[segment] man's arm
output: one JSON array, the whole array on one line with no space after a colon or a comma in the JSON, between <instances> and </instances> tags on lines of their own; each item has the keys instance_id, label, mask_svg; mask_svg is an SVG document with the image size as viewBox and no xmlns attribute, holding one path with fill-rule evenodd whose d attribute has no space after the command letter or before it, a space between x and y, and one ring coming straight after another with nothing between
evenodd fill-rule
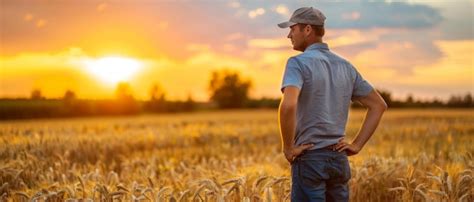
<instances>
[{"instance_id":1,"label":"man's arm","mask_svg":"<svg viewBox=\"0 0 474 202\"><path fill-rule=\"evenodd\" d=\"M311 144L303 145L294 148L294 140L296 128L296 115L297 103L300 91L299 88L292 86L288 86L284 88L283 97L280 104L278 116L280 132L281 134L283 151L287 160L291 163L293 160L305 150L312 146Z\"/></svg>"},{"instance_id":2,"label":"man's arm","mask_svg":"<svg viewBox=\"0 0 474 202\"><path fill-rule=\"evenodd\" d=\"M348 155L352 155L356 154L361 150L372 135L377 127L380 121L383 114L387 108L387 105L383 99L380 95L376 90L372 90L367 96L363 97L359 97L353 98L353 101L358 101L368 109L363 124L356 137L351 144L349 144L343 141L339 142L335 148L340 152L348 149Z\"/></svg>"}]
</instances>

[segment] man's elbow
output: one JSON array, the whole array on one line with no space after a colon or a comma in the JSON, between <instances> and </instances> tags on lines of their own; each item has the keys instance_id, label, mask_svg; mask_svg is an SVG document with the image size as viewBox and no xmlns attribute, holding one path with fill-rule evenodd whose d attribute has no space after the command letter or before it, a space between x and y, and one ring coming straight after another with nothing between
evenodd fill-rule
<instances>
[{"instance_id":1,"label":"man's elbow","mask_svg":"<svg viewBox=\"0 0 474 202\"><path fill-rule=\"evenodd\" d=\"M384 111L388 110L388 106L386 102L383 102L382 109Z\"/></svg>"},{"instance_id":2,"label":"man's elbow","mask_svg":"<svg viewBox=\"0 0 474 202\"><path fill-rule=\"evenodd\" d=\"M365 105L369 110L381 112L382 113L388 109L388 105L386 103L383 99L378 99L371 102L365 104Z\"/></svg>"},{"instance_id":3,"label":"man's elbow","mask_svg":"<svg viewBox=\"0 0 474 202\"><path fill-rule=\"evenodd\" d=\"M296 107L297 108L295 103L287 102L281 102L280 105L279 109L281 113L290 113L296 111Z\"/></svg>"},{"instance_id":4,"label":"man's elbow","mask_svg":"<svg viewBox=\"0 0 474 202\"><path fill-rule=\"evenodd\" d=\"M375 108L379 111L383 112L387 110L388 108L388 106L386 102L382 99L380 99L380 100L375 106Z\"/></svg>"}]
</instances>

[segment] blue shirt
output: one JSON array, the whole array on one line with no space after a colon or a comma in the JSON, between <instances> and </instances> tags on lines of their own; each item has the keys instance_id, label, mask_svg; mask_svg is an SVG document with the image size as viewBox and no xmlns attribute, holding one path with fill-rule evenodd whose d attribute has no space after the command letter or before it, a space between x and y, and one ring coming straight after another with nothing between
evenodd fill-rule
<instances>
[{"instance_id":1,"label":"blue shirt","mask_svg":"<svg viewBox=\"0 0 474 202\"><path fill-rule=\"evenodd\" d=\"M307 144L311 143L315 145L311 149L322 148L336 143L345 136L345 131L351 99L357 96L366 96L374 89L359 73L352 64L343 58L331 52L326 43L315 43L306 48L304 52L296 56L289 58L286 65L281 88L282 93L286 86L294 86L300 89L300 94L298 100L296 119L296 127L294 143L296 145Z\"/></svg>"}]
</instances>

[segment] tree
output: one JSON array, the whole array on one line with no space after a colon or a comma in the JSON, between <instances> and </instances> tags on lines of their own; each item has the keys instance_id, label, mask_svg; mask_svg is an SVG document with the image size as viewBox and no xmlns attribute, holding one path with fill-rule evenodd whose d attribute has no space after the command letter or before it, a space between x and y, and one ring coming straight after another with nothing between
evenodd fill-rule
<instances>
[{"instance_id":1,"label":"tree","mask_svg":"<svg viewBox=\"0 0 474 202\"><path fill-rule=\"evenodd\" d=\"M117 99L121 101L127 101L134 100L131 90L131 88L129 84L124 82L121 82L117 84L117 86L116 91L115 91Z\"/></svg>"},{"instance_id":2,"label":"tree","mask_svg":"<svg viewBox=\"0 0 474 202\"><path fill-rule=\"evenodd\" d=\"M151 89L150 92L150 100L152 101L156 101L160 100L165 101L165 97L166 95L163 89L158 84L154 84Z\"/></svg>"},{"instance_id":3,"label":"tree","mask_svg":"<svg viewBox=\"0 0 474 202\"><path fill-rule=\"evenodd\" d=\"M462 97L457 95L451 95L448 101L447 105L450 107L460 107L462 104Z\"/></svg>"},{"instance_id":4,"label":"tree","mask_svg":"<svg viewBox=\"0 0 474 202\"><path fill-rule=\"evenodd\" d=\"M237 71L235 72L227 70L220 71L213 71L209 85L209 89L211 93L211 100L217 103L220 108L238 108L243 107L244 103L248 100L248 94L252 84L250 80L243 80Z\"/></svg>"},{"instance_id":5,"label":"tree","mask_svg":"<svg viewBox=\"0 0 474 202\"><path fill-rule=\"evenodd\" d=\"M407 97L405 102L408 104L413 104L414 103L414 99L412 94L409 94Z\"/></svg>"},{"instance_id":6,"label":"tree","mask_svg":"<svg viewBox=\"0 0 474 202\"><path fill-rule=\"evenodd\" d=\"M163 89L158 84L154 84L151 89L150 92L150 96L149 107L151 111L160 112L162 112L166 111L167 106L166 105L166 95Z\"/></svg>"},{"instance_id":7,"label":"tree","mask_svg":"<svg viewBox=\"0 0 474 202\"><path fill-rule=\"evenodd\" d=\"M43 97L40 89L34 89L31 93L31 99L33 100L37 100L44 99L44 97Z\"/></svg>"},{"instance_id":8,"label":"tree","mask_svg":"<svg viewBox=\"0 0 474 202\"><path fill-rule=\"evenodd\" d=\"M472 96L470 92L466 93L466 94L463 99L463 107L472 107L473 105L473 100Z\"/></svg>"},{"instance_id":9,"label":"tree","mask_svg":"<svg viewBox=\"0 0 474 202\"><path fill-rule=\"evenodd\" d=\"M469 92L464 95L465 96L459 95L451 95L447 103L448 106L451 107L473 107L473 100L472 96L470 92Z\"/></svg>"},{"instance_id":10,"label":"tree","mask_svg":"<svg viewBox=\"0 0 474 202\"><path fill-rule=\"evenodd\" d=\"M117 101L115 106L113 107L112 108L112 112L131 114L135 113L139 111L138 105L133 96L131 88L129 84L127 83L122 82L118 84L115 92L116 92Z\"/></svg>"},{"instance_id":11,"label":"tree","mask_svg":"<svg viewBox=\"0 0 474 202\"><path fill-rule=\"evenodd\" d=\"M192 97L192 95L190 94L188 94L188 98L187 99L184 103L183 110L188 111L193 111L195 109L196 105L196 103Z\"/></svg>"},{"instance_id":12,"label":"tree","mask_svg":"<svg viewBox=\"0 0 474 202\"><path fill-rule=\"evenodd\" d=\"M65 101L71 101L76 99L76 94L71 90L67 90L64 95L63 98Z\"/></svg>"},{"instance_id":13,"label":"tree","mask_svg":"<svg viewBox=\"0 0 474 202\"><path fill-rule=\"evenodd\" d=\"M69 109L66 110L71 110L70 108L72 108L74 103L76 100L76 95L73 91L69 90L67 90L64 95L63 97L63 101L65 105L66 108L69 108Z\"/></svg>"}]
</instances>

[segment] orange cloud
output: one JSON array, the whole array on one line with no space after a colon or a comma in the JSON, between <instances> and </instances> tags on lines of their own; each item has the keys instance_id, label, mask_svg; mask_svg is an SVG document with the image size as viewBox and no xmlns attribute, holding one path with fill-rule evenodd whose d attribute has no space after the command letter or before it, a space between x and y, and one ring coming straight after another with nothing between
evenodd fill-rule
<instances>
[{"instance_id":1,"label":"orange cloud","mask_svg":"<svg viewBox=\"0 0 474 202\"><path fill-rule=\"evenodd\" d=\"M277 38L266 38L252 39L248 41L247 45L251 48L282 48L286 47L289 48L291 47L291 43L289 39L283 37L279 37Z\"/></svg>"},{"instance_id":2,"label":"orange cloud","mask_svg":"<svg viewBox=\"0 0 474 202\"><path fill-rule=\"evenodd\" d=\"M465 40L463 41L436 41L435 43L442 51L444 55L437 63L425 65L419 65L415 67L412 75L400 78L398 82L411 85L416 85L429 86L434 88L439 87L452 87L453 91L461 90L462 91L474 91L474 61L473 57L474 49L474 40Z\"/></svg>"},{"instance_id":3,"label":"orange cloud","mask_svg":"<svg viewBox=\"0 0 474 202\"><path fill-rule=\"evenodd\" d=\"M106 3L101 3L97 5L96 10L99 12L103 12L108 6L108 4Z\"/></svg>"},{"instance_id":4,"label":"orange cloud","mask_svg":"<svg viewBox=\"0 0 474 202\"><path fill-rule=\"evenodd\" d=\"M234 33L226 36L225 39L225 40L230 41L232 41L244 38L244 35L242 33L238 32L236 33Z\"/></svg>"},{"instance_id":5,"label":"orange cloud","mask_svg":"<svg viewBox=\"0 0 474 202\"><path fill-rule=\"evenodd\" d=\"M329 44L330 48L334 48L358 44L371 42L375 42L379 41L381 36L394 31L387 29L372 29L368 30L348 29L327 29L325 36L325 41Z\"/></svg>"},{"instance_id":6,"label":"orange cloud","mask_svg":"<svg viewBox=\"0 0 474 202\"><path fill-rule=\"evenodd\" d=\"M362 52L351 60L363 75L367 79L375 86L393 91L396 97L403 97L408 93L414 93L417 97L430 98L435 97L444 98L457 93L473 92L474 88L474 62L472 58L474 51L474 40L466 40L464 41L436 41L435 44L442 51L442 56L434 61L424 61L423 56L418 54L417 47L410 43L397 43L380 44L377 48ZM397 68L408 69L401 65L411 65L409 73L400 72ZM407 52L413 56L403 55Z\"/></svg>"},{"instance_id":7,"label":"orange cloud","mask_svg":"<svg viewBox=\"0 0 474 202\"><path fill-rule=\"evenodd\" d=\"M41 28L45 26L47 22L47 21L43 19L39 19L36 23L36 27Z\"/></svg>"},{"instance_id":8,"label":"orange cloud","mask_svg":"<svg viewBox=\"0 0 474 202\"><path fill-rule=\"evenodd\" d=\"M23 19L26 21L31 21L34 17L32 14L28 13L26 14L25 15Z\"/></svg>"},{"instance_id":9,"label":"orange cloud","mask_svg":"<svg viewBox=\"0 0 474 202\"><path fill-rule=\"evenodd\" d=\"M208 99L208 84L211 72L220 69L229 69L241 72L242 76L251 79L255 85L250 94L255 97L266 96L276 97L281 95L278 89L280 83L284 65L291 50L284 51L274 50L263 50L249 49L240 57L214 51L204 44L189 45L194 51L191 56L183 60L173 59L167 57L149 58L134 58L142 62L142 69L135 74L129 81L135 96L140 99L148 99L149 90L153 84L157 83L161 85L167 93L167 99L184 99L190 94L197 100L204 101ZM106 57L107 55L92 57L88 55L80 48L74 47L57 54L45 53L27 53L17 56L1 58L2 67L4 67L0 76L2 83L0 87L1 96L28 96L30 91L34 88L40 88L46 97L61 97L67 89L73 89L79 97L88 98L105 98L113 96L114 85L106 85L95 76L90 73L82 61Z\"/></svg>"},{"instance_id":10,"label":"orange cloud","mask_svg":"<svg viewBox=\"0 0 474 202\"><path fill-rule=\"evenodd\" d=\"M71 52L67 51L58 54L38 53L26 53L12 57L4 57L0 58L0 63L2 67L0 78L1 83L0 88L0 97L23 97L28 96L31 90L37 88L41 89L44 95L51 97L61 97L67 89L78 90L85 88L95 89L91 84L98 83L89 78L87 74L74 66L74 59L82 58L77 49ZM100 88L97 89L87 96L97 96L93 93L100 93Z\"/></svg>"},{"instance_id":11,"label":"orange cloud","mask_svg":"<svg viewBox=\"0 0 474 202\"><path fill-rule=\"evenodd\" d=\"M140 99L148 99L149 90L154 83L160 84L167 93L167 99L184 99L190 94L197 100L205 101L209 98L207 88L211 71L225 68L240 71L245 78L249 78L255 83L250 95L254 97L277 97L281 95L279 88L284 67L288 58L299 53L288 48L264 48L268 47L282 47L283 45L271 46L272 42L290 44L286 39L259 39L250 43L253 47L242 51L241 56L237 56L223 52L217 52L205 44L193 44L188 47L193 50L189 57L182 59L174 59L164 56L152 58L133 58L143 63L143 68L134 76L130 78L130 84L136 97ZM418 88L437 88L438 97L445 97L454 92L472 91L473 83L473 61L471 56L473 52L474 40L466 41L437 41L436 45L442 50L443 56L436 62L415 64L411 74L404 75L389 65L394 64L398 58L394 57L399 51L410 50L416 53L416 45L409 43L397 43L380 44L376 48L361 52L355 56L346 58L357 67L364 77L377 87L385 88L389 90L400 89L420 95L424 93ZM59 97L63 95L66 89L73 89L79 97L96 98L113 97L114 86L105 85L87 72L80 62L91 57L81 49L76 47L56 54L48 53L27 53L15 56L0 58L2 69L0 76L0 96L28 96L30 91L34 88L40 88L47 97ZM108 55L100 55L93 58L104 57Z\"/></svg>"}]
</instances>

